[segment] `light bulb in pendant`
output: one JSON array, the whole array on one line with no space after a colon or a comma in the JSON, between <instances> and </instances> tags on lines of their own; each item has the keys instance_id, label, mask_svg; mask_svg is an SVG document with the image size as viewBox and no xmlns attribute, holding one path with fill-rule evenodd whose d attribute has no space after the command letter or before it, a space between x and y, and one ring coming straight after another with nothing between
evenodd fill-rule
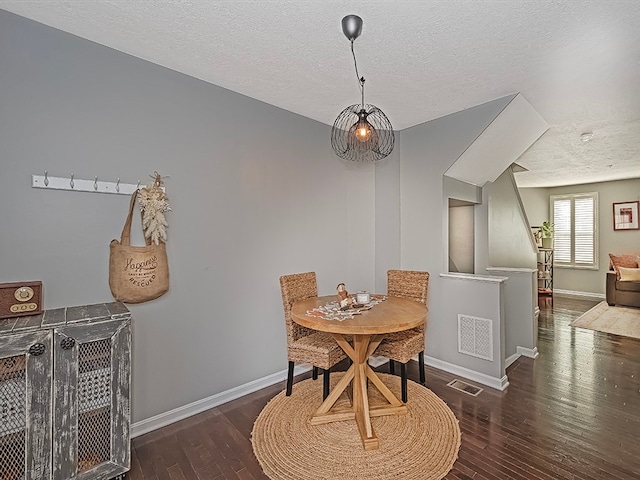
<instances>
[{"instance_id":1,"label":"light bulb in pendant","mask_svg":"<svg viewBox=\"0 0 640 480\"><path fill-rule=\"evenodd\" d=\"M366 126L362 125L358 127L356 131L356 138L361 141L366 141L370 138L371 132Z\"/></svg>"},{"instance_id":2,"label":"light bulb in pendant","mask_svg":"<svg viewBox=\"0 0 640 480\"><path fill-rule=\"evenodd\" d=\"M357 140L361 142L365 142L369 140L371 136L371 132L372 128L367 119L367 114L364 110L358 113L359 118L358 122L354 126L354 134Z\"/></svg>"}]
</instances>

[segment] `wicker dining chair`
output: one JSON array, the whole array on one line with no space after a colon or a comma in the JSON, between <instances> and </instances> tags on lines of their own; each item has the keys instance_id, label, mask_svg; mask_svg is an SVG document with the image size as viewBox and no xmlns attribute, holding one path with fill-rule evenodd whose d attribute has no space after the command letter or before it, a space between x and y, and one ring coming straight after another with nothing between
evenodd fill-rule
<instances>
[{"instance_id":1,"label":"wicker dining chair","mask_svg":"<svg viewBox=\"0 0 640 480\"><path fill-rule=\"evenodd\" d=\"M302 273L280 276L280 281L285 321L287 340L288 366L288 372L286 390L286 397L291 395L293 383L293 372L295 363L305 363L313 365L313 380L317 379L318 368L323 369L323 400L328 397L330 384L330 368L345 358L345 353L330 334L323 332L318 332L295 323L291 317L291 310L294 303L313 297L318 296L316 277L315 272Z\"/></svg>"},{"instance_id":2,"label":"wicker dining chair","mask_svg":"<svg viewBox=\"0 0 640 480\"><path fill-rule=\"evenodd\" d=\"M383 356L389 359L389 367L391 375L395 373L394 362L399 361L401 370L401 385L402 401L407 403L407 381L406 366L409 360L417 354L419 359L420 384L425 385L424 353L426 321L425 324L405 331L388 334L376 350L375 355ZM429 273L421 271L399 270L391 270L387 271L388 282L387 295L391 296L408 298L426 304L428 291Z\"/></svg>"}]
</instances>

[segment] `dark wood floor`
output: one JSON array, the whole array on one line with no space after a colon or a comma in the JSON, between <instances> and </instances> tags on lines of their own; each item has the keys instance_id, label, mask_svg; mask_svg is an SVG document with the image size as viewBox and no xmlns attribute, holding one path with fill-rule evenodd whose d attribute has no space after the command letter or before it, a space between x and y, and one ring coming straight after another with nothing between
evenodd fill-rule
<instances>
[{"instance_id":1,"label":"dark wood floor","mask_svg":"<svg viewBox=\"0 0 640 480\"><path fill-rule=\"evenodd\" d=\"M462 443L457 462L446 479L497 479L640 480L640 340L569 327L570 322L597 302L556 297L553 305L541 304L538 348L541 354L535 361L527 358L518 359L508 370L510 385L503 393L486 387L477 399L445 386L454 376L427 367L427 386L448 403L460 422ZM185 479L266 479L253 455L249 438L254 420L267 402L285 386L281 383L135 439L132 446L132 468L128 479L180 480ZM417 366L413 361L409 371L410 378L418 380Z\"/></svg>"}]
</instances>

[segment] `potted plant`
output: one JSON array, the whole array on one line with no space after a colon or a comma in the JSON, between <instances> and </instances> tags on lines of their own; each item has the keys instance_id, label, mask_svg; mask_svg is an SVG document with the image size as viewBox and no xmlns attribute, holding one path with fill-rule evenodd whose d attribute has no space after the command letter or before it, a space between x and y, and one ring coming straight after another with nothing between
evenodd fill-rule
<instances>
[{"instance_id":1,"label":"potted plant","mask_svg":"<svg viewBox=\"0 0 640 480\"><path fill-rule=\"evenodd\" d=\"M553 235L554 225L547 221L545 221L540 228L540 233L542 240L542 248L553 248Z\"/></svg>"}]
</instances>

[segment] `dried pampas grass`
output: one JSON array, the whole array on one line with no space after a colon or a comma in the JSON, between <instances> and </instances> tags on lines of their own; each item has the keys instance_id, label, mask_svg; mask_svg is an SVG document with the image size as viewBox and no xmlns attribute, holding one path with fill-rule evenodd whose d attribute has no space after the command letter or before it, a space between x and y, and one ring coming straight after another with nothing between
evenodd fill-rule
<instances>
[{"instance_id":1,"label":"dried pampas grass","mask_svg":"<svg viewBox=\"0 0 640 480\"><path fill-rule=\"evenodd\" d=\"M167 238L167 230L168 224L164 213L171 210L169 203L168 198L162 187L163 183L162 178L156 171L155 174L153 184L138 190L138 199L142 214L142 225L145 238L158 245L160 241L166 242Z\"/></svg>"}]
</instances>

